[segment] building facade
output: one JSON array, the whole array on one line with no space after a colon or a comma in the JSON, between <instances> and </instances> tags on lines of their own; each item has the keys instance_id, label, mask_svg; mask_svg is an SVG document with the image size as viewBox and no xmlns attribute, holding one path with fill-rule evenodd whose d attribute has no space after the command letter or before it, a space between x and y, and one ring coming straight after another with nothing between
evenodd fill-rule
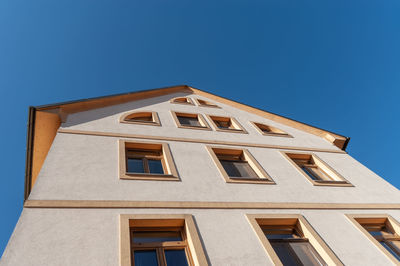
<instances>
[{"instance_id":1,"label":"building facade","mask_svg":"<svg viewBox=\"0 0 400 266\"><path fill-rule=\"evenodd\" d=\"M23 211L1 259L0 265L253 265L395 265L400 263L400 191L344 152L349 138L186 86L172 87L30 108L25 200Z\"/></svg>"}]
</instances>

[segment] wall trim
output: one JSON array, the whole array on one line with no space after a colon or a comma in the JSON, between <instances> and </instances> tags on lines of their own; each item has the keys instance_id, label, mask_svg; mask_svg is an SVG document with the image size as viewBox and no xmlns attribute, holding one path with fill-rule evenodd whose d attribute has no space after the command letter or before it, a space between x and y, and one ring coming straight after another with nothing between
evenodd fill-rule
<instances>
[{"instance_id":1,"label":"wall trim","mask_svg":"<svg viewBox=\"0 0 400 266\"><path fill-rule=\"evenodd\" d=\"M319 152L338 153L343 154L347 154L345 151L337 149L326 149L312 148L289 146L274 145L264 144L250 143L238 142L220 141L201 139L181 138L173 137L157 136L143 135L120 133L94 131L78 130L68 129L59 129L57 133L73 134L84 135L101 136L108 137L131 138L141 139L158 140L168 141L189 142L196 143L215 144L220 145L239 146L250 147L265 148L287 150L310 151Z\"/></svg>"},{"instance_id":2,"label":"wall trim","mask_svg":"<svg viewBox=\"0 0 400 266\"><path fill-rule=\"evenodd\" d=\"M217 202L195 201L133 201L111 200L26 200L24 206L26 208L163 208L186 209L315 209L324 210L347 209L375 209L379 210L388 209L400 209L400 203L318 203L308 203L270 202Z\"/></svg>"}]
</instances>

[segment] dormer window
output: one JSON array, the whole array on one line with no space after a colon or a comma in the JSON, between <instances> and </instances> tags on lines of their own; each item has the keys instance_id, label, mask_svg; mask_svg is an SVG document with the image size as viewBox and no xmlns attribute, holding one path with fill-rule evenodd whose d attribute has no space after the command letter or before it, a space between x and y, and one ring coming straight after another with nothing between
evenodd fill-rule
<instances>
[{"instance_id":1,"label":"dormer window","mask_svg":"<svg viewBox=\"0 0 400 266\"><path fill-rule=\"evenodd\" d=\"M243 133L247 133L244 129L238 122L236 119L229 117L215 116L211 115L207 117L213 122L213 123L217 131L234 132Z\"/></svg>"},{"instance_id":2,"label":"dormer window","mask_svg":"<svg viewBox=\"0 0 400 266\"><path fill-rule=\"evenodd\" d=\"M176 97L178 98L174 98L169 102L179 104L194 105L193 101L190 98L186 97Z\"/></svg>"},{"instance_id":3,"label":"dormer window","mask_svg":"<svg viewBox=\"0 0 400 266\"><path fill-rule=\"evenodd\" d=\"M275 127L260 123L255 122L251 122L254 126L262 135L278 136L289 137L293 137L287 133L286 132Z\"/></svg>"},{"instance_id":4,"label":"dormer window","mask_svg":"<svg viewBox=\"0 0 400 266\"><path fill-rule=\"evenodd\" d=\"M209 102L205 100L197 99L197 98L195 99L197 103L200 107L211 107L220 108L219 106L213 103Z\"/></svg>"},{"instance_id":5,"label":"dormer window","mask_svg":"<svg viewBox=\"0 0 400 266\"><path fill-rule=\"evenodd\" d=\"M139 124L148 125L155 125L160 126L160 122L158 116L156 112L136 112L132 113L129 113L121 117L120 120L121 123Z\"/></svg>"},{"instance_id":6,"label":"dormer window","mask_svg":"<svg viewBox=\"0 0 400 266\"><path fill-rule=\"evenodd\" d=\"M211 130L211 129L201 114L190 113L174 112L172 110L172 114L175 121L178 127L182 128L199 129Z\"/></svg>"}]
</instances>

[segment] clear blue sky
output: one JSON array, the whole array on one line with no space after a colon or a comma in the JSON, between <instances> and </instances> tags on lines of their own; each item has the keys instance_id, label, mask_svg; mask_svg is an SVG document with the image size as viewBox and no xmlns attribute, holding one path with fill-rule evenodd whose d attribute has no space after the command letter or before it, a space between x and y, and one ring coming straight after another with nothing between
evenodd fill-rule
<instances>
[{"instance_id":1,"label":"clear blue sky","mask_svg":"<svg viewBox=\"0 0 400 266\"><path fill-rule=\"evenodd\" d=\"M400 4L398 0L375 1L361 0L303 1L269 0L189 1L55 0L1 0L0 5L0 38L1 144L0 227L0 255L6 245L22 209L24 180L27 113L29 106L181 84L186 84L351 137L348 153L400 189L398 166L400 98Z\"/></svg>"}]
</instances>

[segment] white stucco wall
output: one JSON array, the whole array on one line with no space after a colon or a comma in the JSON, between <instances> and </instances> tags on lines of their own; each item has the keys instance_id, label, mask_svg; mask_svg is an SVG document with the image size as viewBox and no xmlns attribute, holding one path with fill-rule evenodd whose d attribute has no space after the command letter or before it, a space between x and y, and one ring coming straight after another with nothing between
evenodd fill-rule
<instances>
[{"instance_id":1,"label":"white stucco wall","mask_svg":"<svg viewBox=\"0 0 400 266\"><path fill-rule=\"evenodd\" d=\"M109 137L63 134L58 134L45 162L29 199L68 200L137 200L170 201L216 201L261 202L324 202L347 203L398 203L400 199L399 191L355 160L346 154L320 152L316 154L352 183L355 187L333 187L313 186L277 149L247 147L250 152L275 181L277 185L226 183L213 162L204 144L196 143L168 142L174 160L181 179L179 182L169 181L154 181L120 180L118 176L118 137Z\"/></svg>"},{"instance_id":2,"label":"white stucco wall","mask_svg":"<svg viewBox=\"0 0 400 266\"><path fill-rule=\"evenodd\" d=\"M275 181L276 185L226 183L211 158L204 144L192 142L164 141L168 143L181 180L177 182L159 181L120 180L118 176L118 137L111 137L58 133L50 150L28 200L102 200L258 202L350 203L400 203L400 192L381 178L347 154L323 152L315 153L348 180L355 187L333 187L313 186L277 149L246 147L255 158ZM25 208L1 260L0 265L118 265L119 214L193 214L211 265L271 265L270 260L245 217L246 213L299 213L303 215L342 261L346 265L391 265L389 260L343 215L347 213L387 213L400 220L400 210L352 210L274 210L166 209L29 209ZM69 115L62 128L68 129L157 136L181 137L186 138L276 145L338 150L334 145L319 137L219 103L222 109L171 104L169 99L183 94L173 94ZM250 134L242 134L177 128L169 110L235 117ZM118 123L122 114L134 110L158 111L162 127ZM248 121L265 123L279 128L291 134L294 138L267 136L260 135ZM136 139L141 142L146 140Z\"/></svg>"},{"instance_id":3,"label":"white stucco wall","mask_svg":"<svg viewBox=\"0 0 400 266\"><path fill-rule=\"evenodd\" d=\"M203 210L178 209L71 209L25 209L22 214L14 233L6 249L0 265L4 266L89 265L103 266L118 265L119 261L119 214L193 214L206 254L211 265L217 266L234 265L273 265L244 214L254 214L291 213L302 214L308 221L314 229L345 265L358 266L385 266L393 264L367 237L352 224L344 214L351 213L383 213L378 211L302 210ZM400 211L384 211L396 219L400 221Z\"/></svg>"}]
</instances>

